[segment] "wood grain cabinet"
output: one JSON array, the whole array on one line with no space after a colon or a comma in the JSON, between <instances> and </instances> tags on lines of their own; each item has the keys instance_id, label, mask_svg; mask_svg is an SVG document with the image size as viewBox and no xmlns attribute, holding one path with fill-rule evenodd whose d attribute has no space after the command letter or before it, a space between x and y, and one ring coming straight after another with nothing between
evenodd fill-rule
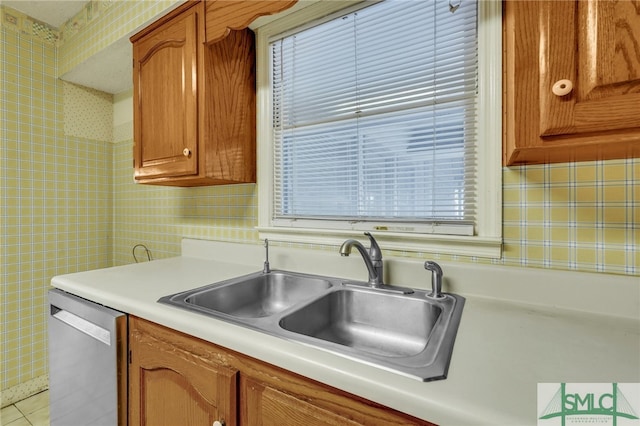
<instances>
[{"instance_id":1,"label":"wood grain cabinet","mask_svg":"<svg viewBox=\"0 0 640 426\"><path fill-rule=\"evenodd\" d=\"M226 426L241 425L251 426L286 425L324 426L361 425L429 425L429 423L249 357L136 317L130 317L129 414L129 425L161 425L210 426L217 420Z\"/></svg>"},{"instance_id":2,"label":"wood grain cabinet","mask_svg":"<svg viewBox=\"0 0 640 426\"><path fill-rule=\"evenodd\" d=\"M505 0L504 5L503 45L504 91L504 164L509 165L640 157L640 9L636 2L600 0L544 1Z\"/></svg>"},{"instance_id":3,"label":"wood grain cabinet","mask_svg":"<svg viewBox=\"0 0 640 426\"><path fill-rule=\"evenodd\" d=\"M142 183L179 186L191 186L256 182L255 112L255 45L253 32L246 27L257 17L278 12L293 5L296 0L259 1L222 0L192 1L186 3L133 36L134 130L134 175L137 182Z\"/></svg>"}]
</instances>

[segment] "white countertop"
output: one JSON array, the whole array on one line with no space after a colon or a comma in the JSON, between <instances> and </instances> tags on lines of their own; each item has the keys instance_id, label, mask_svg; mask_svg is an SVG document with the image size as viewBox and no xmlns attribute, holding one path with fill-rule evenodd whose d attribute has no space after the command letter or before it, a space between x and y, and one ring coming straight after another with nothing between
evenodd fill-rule
<instances>
[{"instance_id":1,"label":"white countertop","mask_svg":"<svg viewBox=\"0 0 640 426\"><path fill-rule=\"evenodd\" d=\"M268 335L199 314L157 303L162 296L261 270L261 246L185 240L181 257L53 277L52 285L77 295L237 351L440 425L529 425L538 422L537 383L613 382L640 383L640 278L570 272L559 272L494 266L442 264L446 279L444 290L461 294L466 300L447 379L425 383L304 345ZM366 278L366 272L359 256L342 259L338 253L271 247L271 267L349 278ZM428 280L420 260L390 259L385 261L389 283L424 288Z\"/></svg>"}]
</instances>

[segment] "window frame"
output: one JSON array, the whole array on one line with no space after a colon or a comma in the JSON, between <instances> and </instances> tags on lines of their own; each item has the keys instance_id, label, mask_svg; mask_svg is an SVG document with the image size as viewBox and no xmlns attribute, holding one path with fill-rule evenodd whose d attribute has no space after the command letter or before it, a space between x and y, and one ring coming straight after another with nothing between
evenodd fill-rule
<instances>
[{"instance_id":1,"label":"window frame","mask_svg":"<svg viewBox=\"0 0 640 426\"><path fill-rule=\"evenodd\" d=\"M502 116L501 112L502 42L502 8L500 0L479 0L478 5L478 150L476 234L472 236L418 233L372 229L378 241L384 249L417 252L427 252L497 259L501 257L502 237L502 179L501 156ZM297 223L293 226L282 226L282 219L277 226L272 217L273 201L273 143L271 123L271 111L269 38L288 31L314 20L342 10L347 10L363 1L301 1L289 11L266 20L258 21L252 26L256 34L257 146L258 192L258 227L259 237L282 242L338 246L347 238L362 238L362 229L351 229L347 220L337 222L335 229L312 227L313 222Z\"/></svg>"}]
</instances>

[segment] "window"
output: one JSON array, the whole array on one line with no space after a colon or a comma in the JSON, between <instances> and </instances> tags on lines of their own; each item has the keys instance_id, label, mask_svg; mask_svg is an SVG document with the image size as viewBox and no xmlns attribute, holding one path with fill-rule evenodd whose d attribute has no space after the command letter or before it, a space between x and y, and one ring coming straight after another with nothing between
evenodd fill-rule
<instances>
[{"instance_id":1,"label":"window","mask_svg":"<svg viewBox=\"0 0 640 426\"><path fill-rule=\"evenodd\" d=\"M486 171L481 164L486 157L481 131L482 79L478 70L478 10L484 2L466 1L453 13L445 0L423 1L386 0L382 2L364 2L329 16L320 4L309 7L258 29L259 74L258 91L260 103L268 111L259 111L260 181L260 232L273 239L337 243L347 235L357 235L364 231L375 231L379 240L397 243L398 248L424 250L436 247L441 252L446 245L456 247L449 252L461 253L471 238L476 246L494 246L488 250L473 251L473 255L494 255L500 232L494 228L487 234L484 193ZM491 142L501 147L499 138ZM310 19L323 13L323 19Z\"/></svg>"}]
</instances>

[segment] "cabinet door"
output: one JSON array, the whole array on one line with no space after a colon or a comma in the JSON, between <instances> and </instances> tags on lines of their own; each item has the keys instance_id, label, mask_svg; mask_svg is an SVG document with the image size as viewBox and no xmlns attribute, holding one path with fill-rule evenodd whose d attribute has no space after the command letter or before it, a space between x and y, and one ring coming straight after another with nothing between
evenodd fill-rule
<instances>
[{"instance_id":1,"label":"cabinet door","mask_svg":"<svg viewBox=\"0 0 640 426\"><path fill-rule=\"evenodd\" d=\"M503 11L503 164L509 165L588 161L640 157L640 10L630 1L578 0L558 1L533 1L505 0Z\"/></svg>"},{"instance_id":2,"label":"cabinet door","mask_svg":"<svg viewBox=\"0 0 640 426\"><path fill-rule=\"evenodd\" d=\"M130 332L129 401L130 425L169 426L181 425L198 426L210 426L216 421L224 422L228 426L236 425L237 370L219 365L209 361L211 352L206 345L199 341L137 318L132 318Z\"/></svg>"},{"instance_id":3,"label":"cabinet door","mask_svg":"<svg viewBox=\"0 0 640 426\"><path fill-rule=\"evenodd\" d=\"M202 4L196 4L168 21L164 22L149 33L134 42L133 50L134 60L134 140L135 178L184 176L198 174L198 168L198 72L198 40L203 29Z\"/></svg>"},{"instance_id":4,"label":"cabinet door","mask_svg":"<svg viewBox=\"0 0 640 426\"><path fill-rule=\"evenodd\" d=\"M430 425L432 424L361 399L347 395L335 389L325 387L311 380L292 375L280 370L270 371L268 366L261 364L260 369L261 378L251 377L250 373L242 376L240 382L240 420L243 425L259 426L282 425L333 426L373 425L377 426L418 425Z\"/></svg>"},{"instance_id":5,"label":"cabinet door","mask_svg":"<svg viewBox=\"0 0 640 426\"><path fill-rule=\"evenodd\" d=\"M540 38L541 42L540 69L541 124L540 133L543 136L638 128L640 123L640 7L632 1L582 0L578 1L554 1L542 3L540 11ZM573 88L566 87L562 91L562 80L570 81Z\"/></svg>"}]
</instances>

